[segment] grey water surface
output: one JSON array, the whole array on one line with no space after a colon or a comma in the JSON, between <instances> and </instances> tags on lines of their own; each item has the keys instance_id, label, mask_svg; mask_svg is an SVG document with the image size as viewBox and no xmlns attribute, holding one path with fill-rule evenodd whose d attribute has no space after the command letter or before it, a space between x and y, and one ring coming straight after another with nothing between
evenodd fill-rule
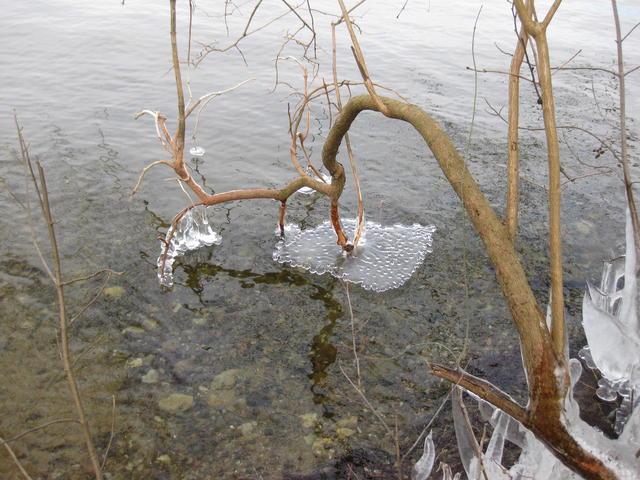
<instances>
[{"instance_id":1,"label":"grey water surface","mask_svg":"<svg viewBox=\"0 0 640 480\"><path fill-rule=\"evenodd\" d=\"M489 262L457 198L420 138L408 125L365 112L354 124L352 138L361 174L368 219L383 224L434 224L433 252L405 285L380 294L349 286L363 390L387 427L366 407L346 377L357 383L349 310L344 284L327 274L320 276L273 261L278 202L257 199L209 208L209 219L223 244L202 249L176 261L174 289L167 291L159 287L155 271L159 241L171 220L189 201L164 166L151 170L135 198L129 196L143 166L168 157L159 144L150 118L132 119L142 108L162 112L173 129L176 101L170 57L168 2L31 0L6 4L0 23L0 295L0 434L5 440L44 423L74 415L56 348L56 308L54 291L32 246L28 218L4 186L22 196L25 186L12 114L15 109L31 151L44 165L67 279L107 267L124 274L113 278L95 306L72 326L73 353L99 454L109 449L104 469L111 479L335 478L345 457L363 458L372 465L371 478L392 478L395 424L401 451L406 452L446 395L449 386L427 374L427 362L453 363L468 342L467 367L522 399L524 385L517 340ZM369 1L356 11L363 49L373 80L393 89L434 116L456 143L493 206L501 215L505 190L506 128L494 111L505 112L507 77L499 73L478 73L475 115L472 34L481 3L432 1L406 3ZM292 61L273 62L285 38L300 26L291 13L225 53L211 54L194 69L183 69L195 98L253 77L252 82L214 100L200 118L197 139L193 141L194 121L188 125L188 143L206 148L205 157L189 159L194 177L210 191L279 186L296 176L289 159L287 102L295 103L303 82L300 68ZM623 195L618 167L610 152L595 158L600 142L581 130L561 129L563 164L569 177L580 177L564 187L563 208L567 306L573 350L583 344L578 312L586 279L597 280L602 260L623 252ZM613 22L608 2L563 3L549 30L553 64L577 67L616 68ZM536 294L544 304L548 291L544 137L540 131L522 130L521 228L517 244ZM617 84L609 73L594 69L557 71L553 76L559 124L579 126L617 145ZM77 424L62 421L11 443L33 478L86 478L90 471ZM477 68L506 72L516 40L508 2L485 2L478 19L474 45ZM241 32L255 3L242 1L224 23L224 2L195 1L192 53L196 57L204 44L230 45ZM329 23L339 8L332 1L311 2L318 36L316 85L331 79ZM290 200L287 220L303 228L320 225L328 216L328 201L315 195L298 195ZM322 98L315 102L308 146L317 164L330 119ZM359 78L343 25L338 36L339 76L356 82ZM540 128L542 114L532 87L523 81L522 125ZM639 72L626 77L631 140L637 139ZM99 279L68 289L70 311L75 313L101 288ZM436 421L436 435L452 457L453 446L447 408ZM288 10L282 2L270 2L259 9L253 23L258 26ZM186 58L187 2L179 2L179 43ZM0 478L22 478L4 450L0 454ZM626 61L630 68L640 63L637 35L626 40ZM356 215L352 178L342 198L344 215ZM638 6L623 6L620 11L627 31L640 17ZM301 56L301 48L291 41L279 55ZM637 150L631 145L632 166L637 167ZM46 236L38 236L46 254Z\"/></svg>"}]
</instances>

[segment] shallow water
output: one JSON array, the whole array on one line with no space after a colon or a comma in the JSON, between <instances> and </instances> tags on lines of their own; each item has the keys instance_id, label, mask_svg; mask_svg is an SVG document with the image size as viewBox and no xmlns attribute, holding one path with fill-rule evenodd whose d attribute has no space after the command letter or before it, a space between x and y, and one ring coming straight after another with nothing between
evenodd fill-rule
<instances>
[{"instance_id":1,"label":"shallow water","mask_svg":"<svg viewBox=\"0 0 640 480\"><path fill-rule=\"evenodd\" d=\"M211 225L224 238L221 245L203 249L176 260L174 290L162 291L156 279L157 238L188 200L160 168L150 172L135 199L128 198L141 167L163 157L149 118L134 121L132 115L144 107L173 116L175 101L170 67L167 6L150 2L33 2L12 2L3 16L0 81L0 177L16 191L25 187L14 153L17 146L10 109L16 109L32 151L45 163L66 273L71 278L105 266L122 272L91 312L73 327L74 353L83 355L77 366L100 453L109 442L115 398L115 433L105 468L112 478L282 478L283 474L309 475L328 468L347 453L376 451L380 460L393 453L393 442L358 397L341 370L355 380L350 319L343 284L327 274L319 276L272 261L278 205L269 201L247 201L209 209ZM491 267L452 190L416 134L406 125L365 112L354 125L352 137L360 167L368 219L383 224L435 224L433 251L405 286L379 294L350 286L363 384L370 401L392 427L396 420L405 450L435 411L448 387L426 374L425 361L451 362L462 348L468 319L471 369L521 396L523 378L512 370L520 353ZM504 195L505 134L503 122L490 114L485 100L499 109L506 102L505 78L495 73L478 76L478 104L470 144L467 148L475 76L468 70L476 2L410 2L398 20L394 19L404 2L367 2L358 21L363 31L362 44L372 76L433 113L467 157L471 168L492 204L499 209ZM255 77L253 82L215 100L201 118L197 142L208 153L191 163L198 179L215 192L253 186L275 186L294 176L288 156L287 85L276 88L273 60L287 28L277 24L244 41L239 52L208 57L191 75L195 96ZM73 416L56 354L54 295L32 246L25 216L5 190L0 188L0 354L0 367L6 380L0 388L0 435L6 438L53 419ZM576 347L583 341L576 323L585 280L599 278L600 261L622 252L623 211L617 174L580 179L564 188L566 290ZM537 184L545 183L544 139L537 132L523 132L522 228L518 244L536 292L544 301L547 289L544 192ZM607 7L565 4L551 27L552 62L558 65L582 49L574 65L614 68L613 29ZM595 71L566 71L553 75L560 123L581 125L607 137L615 133L616 85L606 74ZM15 442L15 449L36 478L84 478L85 458L76 425L62 422ZM509 60L493 43L510 52L514 44L510 13L505 3L484 5L475 37L476 61L480 69L507 70ZM572 176L594 172L574 159L616 167L610 155L594 158L597 142L584 134L563 130L565 166ZM304 229L326 221L328 202L317 196L298 195L289 202L288 221ZM218 8L198 1L193 31L195 41L227 41ZM308 145L317 159L329 125L326 112L318 102ZM330 79L327 17L317 11L322 78ZM532 92L524 87L523 124L535 124L541 115ZM342 78L358 78L342 31L339 71ZM69 291L73 312L100 287L96 282ZM279 78L300 89L302 78L296 65L279 62ZM628 112L637 115L638 76L628 76ZM0 456L0 477L19 478L4 451ZM343 195L345 216L355 215L352 181ZM639 7L626 7L621 13L630 27L640 17ZM626 48L628 66L640 63L638 49ZM445 410L438 434L451 435ZM241 30L244 24L232 16L230 29ZM632 117L631 133L637 135L637 117ZM269 6L262 21L280 7Z\"/></svg>"}]
</instances>

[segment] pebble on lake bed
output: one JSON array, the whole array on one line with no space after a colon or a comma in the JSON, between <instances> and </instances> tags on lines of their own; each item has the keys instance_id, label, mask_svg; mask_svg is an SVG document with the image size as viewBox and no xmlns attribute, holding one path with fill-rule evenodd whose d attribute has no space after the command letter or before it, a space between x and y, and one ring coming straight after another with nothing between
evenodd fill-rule
<instances>
[{"instance_id":1,"label":"pebble on lake bed","mask_svg":"<svg viewBox=\"0 0 640 480\"><path fill-rule=\"evenodd\" d=\"M159 381L159 373L158 371L154 369L150 369L147 373L142 376L142 382L151 384L156 383Z\"/></svg>"},{"instance_id":2,"label":"pebble on lake bed","mask_svg":"<svg viewBox=\"0 0 640 480\"><path fill-rule=\"evenodd\" d=\"M139 367L143 365L143 359L138 357L139 358L131 358L126 361L125 366L128 368L135 368Z\"/></svg>"},{"instance_id":3,"label":"pebble on lake bed","mask_svg":"<svg viewBox=\"0 0 640 480\"><path fill-rule=\"evenodd\" d=\"M103 292L106 297L110 297L116 299L118 299L124 295L125 291L123 287L119 286L110 286L112 287L105 288Z\"/></svg>"},{"instance_id":4,"label":"pebble on lake bed","mask_svg":"<svg viewBox=\"0 0 640 480\"><path fill-rule=\"evenodd\" d=\"M193 396L185 394L177 393L173 393L159 401L158 405L161 410L171 413L176 413L183 412L187 410L193 406L194 402Z\"/></svg>"},{"instance_id":5,"label":"pebble on lake bed","mask_svg":"<svg viewBox=\"0 0 640 480\"><path fill-rule=\"evenodd\" d=\"M311 413L310 413L299 415L300 420L301 418L302 427L305 428L312 428L316 423L318 419L318 417L317 413L313 412Z\"/></svg>"},{"instance_id":6,"label":"pebble on lake bed","mask_svg":"<svg viewBox=\"0 0 640 480\"><path fill-rule=\"evenodd\" d=\"M254 432L256 425L257 427L257 422L253 421L252 421L241 424L238 428L243 436L247 437L251 436Z\"/></svg>"},{"instance_id":7,"label":"pebble on lake bed","mask_svg":"<svg viewBox=\"0 0 640 480\"><path fill-rule=\"evenodd\" d=\"M243 373L243 369L229 369L217 375L213 378L211 385L211 390L227 389L233 387L236 383L238 378L242 377Z\"/></svg>"}]
</instances>

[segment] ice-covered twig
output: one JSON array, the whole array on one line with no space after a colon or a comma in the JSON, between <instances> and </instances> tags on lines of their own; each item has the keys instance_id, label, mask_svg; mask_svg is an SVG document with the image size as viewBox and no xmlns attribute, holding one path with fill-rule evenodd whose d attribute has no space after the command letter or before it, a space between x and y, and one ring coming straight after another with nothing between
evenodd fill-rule
<instances>
[{"instance_id":1,"label":"ice-covered twig","mask_svg":"<svg viewBox=\"0 0 640 480\"><path fill-rule=\"evenodd\" d=\"M162 244L161 253L157 260L158 270L158 277L161 284L166 287L171 287L173 283L173 275L172 270L175 257L179 256L189 251L197 249L203 246L208 246L218 244L222 241L219 234L213 231L208 222L204 212L200 212L195 208L201 204L195 204L186 208L176 216L171 225L165 239L160 239Z\"/></svg>"}]
</instances>

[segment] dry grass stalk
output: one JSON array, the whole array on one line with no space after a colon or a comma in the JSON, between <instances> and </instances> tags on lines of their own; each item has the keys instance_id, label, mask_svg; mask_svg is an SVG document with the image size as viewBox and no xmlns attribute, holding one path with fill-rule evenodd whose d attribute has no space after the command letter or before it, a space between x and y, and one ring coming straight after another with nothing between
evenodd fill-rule
<instances>
[{"instance_id":1,"label":"dry grass stalk","mask_svg":"<svg viewBox=\"0 0 640 480\"><path fill-rule=\"evenodd\" d=\"M26 174L36 192L40 209L46 224L51 251L52 269L42 255L35 239L35 231L32 229L32 235L41 259L53 282L56 294L58 308L60 351L65 373L85 443L96 480L102 480L102 471L98 460L87 417L85 412L81 395L74 372L69 343L69 325L64 288L73 283L94 278L102 273L116 273L109 270L102 270L86 277L65 281L63 279L61 260L55 230L55 222L52 215L45 175L42 165L38 159L35 160L35 169L22 133L22 129L14 115L21 151L21 159L25 167ZM28 210L27 214L31 219L30 201L27 197L25 205ZM33 222L30 222L31 229L35 228ZM5 447L9 447L5 442Z\"/></svg>"}]
</instances>

